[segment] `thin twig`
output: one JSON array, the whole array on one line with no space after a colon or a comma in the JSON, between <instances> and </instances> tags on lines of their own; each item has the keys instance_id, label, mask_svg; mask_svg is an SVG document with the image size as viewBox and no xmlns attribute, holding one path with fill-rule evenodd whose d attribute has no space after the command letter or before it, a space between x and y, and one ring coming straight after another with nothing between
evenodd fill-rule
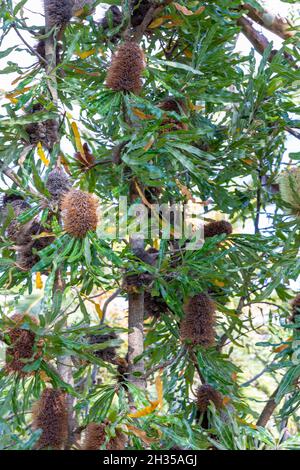
<instances>
[{"instance_id":1,"label":"thin twig","mask_svg":"<svg viewBox=\"0 0 300 470\"><path fill-rule=\"evenodd\" d=\"M109 305L114 299L118 297L122 290L123 289L119 288L106 300L103 307L102 312L101 324L104 324L106 316L107 309Z\"/></svg>"},{"instance_id":2,"label":"thin twig","mask_svg":"<svg viewBox=\"0 0 300 470\"><path fill-rule=\"evenodd\" d=\"M183 357L186 352L186 348L184 347L183 347L177 356L165 362L154 367L147 372L144 376L145 380L146 379L153 374L159 370L164 369L171 366L172 365L176 362L182 357Z\"/></svg>"},{"instance_id":3,"label":"thin twig","mask_svg":"<svg viewBox=\"0 0 300 470\"><path fill-rule=\"evenodd\" d=\"M47 65L47 63L46 59L39 54L34 48L32 48L22 36L15 25L13 25L13 28L16 33L18 36L30 51L33 54L38 57L38 59Z\"/></svg>"}]
</instances>

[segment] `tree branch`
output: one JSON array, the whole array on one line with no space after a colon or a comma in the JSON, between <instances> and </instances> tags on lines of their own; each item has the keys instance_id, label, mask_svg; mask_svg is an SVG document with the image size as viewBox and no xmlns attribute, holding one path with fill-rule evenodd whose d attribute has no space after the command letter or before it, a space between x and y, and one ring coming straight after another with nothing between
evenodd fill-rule
<instances>
[{"instance_id":1,"label":"tree branch","mask_svg":"<svg viewBox=\"0 0 300 470\"><path fill-rule=\"evenodd\" d=\"M262 7L261 10L257 10L249 4L247 3L241 6L241 10L246 10L246 14L254 21L270 31L283 39L286 39L294 36L295 32L291 30L291 25L288 20L270 12Z\"/></svg>"},{"instance_id":2,"label":"tree branch","mask_svg":"<svg viewBox=\"0 0 300 470\"><path fill-rule=\"evenodd\" d=\"M276 397L279 389L279 385L271 396L264 408L257 422L257 426L260 426L265 427L275 410L278 404L276 401Z\"/></svg>"},{"instance_id":3,"label":"tree branch","mask_svg":"<svg viewBox=\"0 0 300 470\"><path fill-rule=\"evenodd\" d=\"M252 21L244 17L242 17L237 20L237 24L241 27L243 33L246 37L251 43L257 52L262 55L270 44L270 42L263 33L256 30L253 26ZM291 55L284 51L284 56L295 69L299 69L295 62ZM268 62L272 62L274 56L278 51L273 48L268 58Z\"/></svg>"}]
</instances>

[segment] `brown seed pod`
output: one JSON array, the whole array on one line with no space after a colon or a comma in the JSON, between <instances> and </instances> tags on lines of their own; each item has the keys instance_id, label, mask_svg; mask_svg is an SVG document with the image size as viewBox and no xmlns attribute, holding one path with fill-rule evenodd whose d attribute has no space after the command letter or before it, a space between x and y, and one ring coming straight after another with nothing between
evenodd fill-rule
<instances>
[{"instance_id":1,"label":"brown seed pod","mask_svg":"<svg viewBox=\"0 0 300 470\"><path fill-rule=\"evenodd\" d=\"M137 94L141 91L142 87L141 75L145 67L144 53L136 43L132 41L126 41L118 47L112 59L112 62L108 70L106 81L106 85L114 91L118 91L131 92Z\"/></svg>"},{"instance_id":2,"label":"brown seed pod","mask_svg":"<svg viewBox=\"0 0 300 470\"><path fill-rule=\"evenodd\" d=\"M185 307L185 316L181 322L180 331L182 340L190 342L195 345L200 345L205 348L208 348L214 345L215 339L215 305L208 295L201 293L191 298Z\"/></svg>"},{"instance_id":3,"label":"brown seed pod","mask_svg":"<svg viewBox=\"0 0 300 470\"><path fill-rule=\"evenodd\" d=\"M187 107L184 100L179 98L177 99L170 97L164 100L158 104L159 108L168 113L173 112L181 116L183 115L187 115ZM162 131L163 133L175 131L180 130L187 130L188 128L187 124L182 122L174 117L172 117L166 114L162 122L162 126L164 127Z\"/></svg>"},{"instance_id":4,"label":"brown seed pod","mask_svg":"<svg viewBox=\"0 0 300 470\"><path fill-rule=\"evenodd\" d=\"M291 305L291 309L292 315L290 320L294 323L300 323L300 294L299 294L292 300Z\"/></svg>"},{"instance_id":5,"label":"brown seed pod","mask_svg":"<svg viewBox=\"0 0 300 470\"><path fill-rule=\"evenodd\" d=\"M99 334L92 334L87 337L89 344L92 345L101 344L106 342L109 341L118 339L118 337L116 333L112 331L101 333L101 329L99 329ZM101 350L93 351L93 354L104 361L112 363L115 363L116 357L116 347L108 347L106 348ZM108 330L108 327L104 328Z\"/></svg>"},{"instance_id":6,"label":"brown seed pod","mask_svg":"<svg viewBox=\"0 0 300 470\"><path fill-rule=\"evenodd\" d=\"M72 18L73 12L73 0L44 0L45 15L48 19L49 23L49 27L51 28L55 26L63 26L69 23L70 19Z\"/></svg>"},{"instance_id":7,"label":"brown seed pod","mask_svg":"<svg viewBox=\"0 0 300 470\"><path fill-rule=\"evenodd\" d=\"M143 290L148 286L150 285L153 280L154 279L152 274L148 273L144 273L140 274L134 274L125 276L122 287L124 291L128 293L129 294L135 294L142 291Z\"/></svg>"},{"instance_id":8,"label":"brown seed pod","mask_svg":"<svg viewBox=\"0 0 300 470\"><path fill-rule=\"evenodd\" d=\"M204 226L204 238L208 238L213 237L217 235L221 235L224 234L228 235L232 234L233 230L232 225L228 222L224 220L220 221L215 221L208 224Z\"/></svg>"},{"instance_id":9,"label":"brown seed pod","mask_svg":"<svg viewBox=\"0 0 300 470\"><path fill-rule=\"evenodd\" d=\"M149 0L134 0L131 2L132 6L132 10L131 23L133 27L136 27L140 25L143 21L148 11L153 4L154 3ZM152 20L152 18L151 17L148 24L150 24Z\"/></svg>"},{"instance_id":10,"label":"brown seed pod","mask_svg":"<svg viewBox=\"0 0 300 470\"><path fill-rule=\"evenodd\" d=\"M51 171L48 176L46 187L48 190L53 199L59 199L66 193L71 189L71 184L68 177L64 171L64 170L58 167L57 167Z\"/></svg>"},{"instance_id":11,"label":"brown seed pod","mask_svg":"<svg viewBox=\"0 0 300 470\"><path fill-rule=\"evenodd\" d=\"M106 449L112 451L120 451L125 449L128 439L126 435L119 430L116 431L116 435L115 437L110 439L110 440L106 446Z\"/></svg>"},{"instance_id":12,"label":"brown seed pod","mask_svg":"<svg viewBox=\"0 0 300 470\"><path fill-rule=\"evenodd\" d=\"M45 61L46 59L46 52L45 39L40 39L35 46L35 50ZM52 64L54 65L58 65L61 61L62 48L61 44L58 43L56 46L56 64ZM40 29L40 35L43 36L47 33L46 32L45 28ZM39 60L40 64L43 68L47 64L40 59Z\"/></svg>"},{"instance_id":13,"label":"brown seed pod","mask_svg":"<svg viewBox=\"0 0 300 470\"><path fill-rule=\"evenodd\" d=\"M96 198L92 194L78 190L71 190L63 196L61 204L62 215L64 227L67 233L76 238L84 238L89 231L96 231L98 221L97 210L98 203Z\"/></svg>"},{"instance_id":14,"label":"brown seed pod","mask_svg":"<svg viewBox=\"0 0 300 470\"><path fill-rule=\"evenodd\" d=\"M107 30L111 27L114 28L120 25L121 25L122 21L123 21L123 17L122 13L118 7L114 5L111 5L105 13L105 16L100 20L99 25L104 29L102 30Z\"/></svg>"},{"instance_id":15,"label":"brown seed pod","mask_svg":"<svg viewBox=\"0 0 300 470\"><path fill-rule=\"evenodd\" d=\"M168 306L167 304L161 296L152 296L151 293L146 291L144 295L144 318L146 319L150 317L152 317L158 319L162 316L161 315L168 312Z\"/></svg>"},{"instance_id":16,"label":"brown seed pod","mask_svg":"<svg viewBox=\"0 0 300 470\"><path fill-rule=\"evenodd\" d=\"M68 439L68 418L66 394L62 390L46 388L43 392L40 399L33 407L32 414L33 412L33 429L36 430L41 429L42 433L38 441L35 446L35 449L47 449L62 450Z\"/></svg>"},{"instance_id":17,"label":"brown seed pod","mask_svg":"<svg viewBox=\"0 0 300 470\"><path fill-rule=\"evenodd\" d=\"M52 119L48 119L43 121L33 122L25 126L25 130L29 137L29 141L31 145L37 145L40 141L43 146L49 150L52 150L53 146L58 140L58 125L57 121ZM36 103L26 110L28 115L36 113L45 111L45 109L40 103Z\"/></svg>"},{"instance_id":18,"label":"brown seed pod","mask_svg":"<svg viewBox=\"0 0 300 470\"><path fill-rule=\"evenodd\" d=\"M199 411L202 413L206 412L208 409L208 407L212 402L218 411L219 410L223 407L223 397L221 393L213 388L212 386L208 384L203 384L205 385L202 385L198 388L197 393L196 405Z\"/></svg>"},{"instance_id":19,"label":"brown seed pod","mask_svg":"<svg viewBox=\"0 0 300 470\"><path fill-rule=\"evenodd\" d=\"M92 153L90 151L89 147L87 143L84 143L83 147L84 151L84 156L79 152L75 153L75 155L74 157L77 161L81 167L89 168L95 164L96 160L96 159Z\"/></svg>"},{"instance_id":20,"label":"brown seed pod","mask_svg":"<svg viewBox=\"0 0 300 470\"><path fill-rule=\"evenodd\" d=\"M25 250L23 249L17 252L17 254L16 265L23 271L30 271L33 267L39 260L39 256L32 253L32 251L31 246L29 249Z\"/></svg>"},{"instance_id":21,"label":"brown seed pod","mask_svg":"<svg viewBox=\"0 0 300 470\"><path fill-rule=\"evenodd\" d=\"M101 446L105 443L106 438L106 434L105 432L106 426L105 424L89 423L85 431L85 434L84 441L82 449L85 450L99 450Z\"/></svg>"},{"instance_id":22,"label":"brown seed pod","mask_svg":"<svg viewBox=\"0 0 300 470\"><path fill-rule=\"evenodd\" d=\"M8 329L7 334L10 344L6 351L6 363L5 370L9 373L15 373L22 377L28 375L32 375L32 373L27 373L22 370L28 364L35 361L40 355L40 353L34 350L36 339L35 333L27 329L21 327L30 320L33 323L38 324L37 319L27 314L16 314L11 317L11 319L15 324L15 326Z\"/></svg>"}]
</instances>

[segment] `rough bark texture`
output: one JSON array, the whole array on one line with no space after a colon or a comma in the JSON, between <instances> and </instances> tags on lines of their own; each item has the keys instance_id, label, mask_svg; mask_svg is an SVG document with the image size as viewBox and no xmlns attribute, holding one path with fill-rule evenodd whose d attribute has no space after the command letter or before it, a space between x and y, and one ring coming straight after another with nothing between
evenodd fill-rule
<instances>
[{"instance_id":1,"label":"rough bark texture","mask_svg":"<svg viewBox=\"0 0 300 470\"><path fill-rule=\"evenodd\" d=\"M128 324L129 328L128 343L129 381L138 387L145 388L146 384L143 377L145 372L144 366L144 362L142 359L135 363L135 358L141 355L144 350L144 333L143 329L144 317L144 292L136 293L129 294L129 313ZM134 253L144 247L144 241L135 239L136 240L131 240L131 246ZM138 373L139 376L133 375Z\"/></svg>"}]
</instances>

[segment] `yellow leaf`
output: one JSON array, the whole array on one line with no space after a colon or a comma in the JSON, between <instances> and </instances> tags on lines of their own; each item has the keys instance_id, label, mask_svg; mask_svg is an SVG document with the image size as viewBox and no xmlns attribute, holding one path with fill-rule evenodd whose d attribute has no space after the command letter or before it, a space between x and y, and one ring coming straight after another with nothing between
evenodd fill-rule
<instances>
[{"instance_id":1,"label":"yellow leaf","mask_svg":"<svg viewBox=\"0 0 300 470\"><path fill-rule=\"evenodd\" d=\"M130 413L128 416L128 417L133 418L137 418L144 417L152 413L159 405L160 404L158 400L154 402L150 402L150 405L134 413Z\"/></svg>"},{"instance_id":2,"label":"yellow leaf","mask_svg":"<svg viewBox=\"0 0 300 470\"><path fill-rule=\"evenodd\" d=\"M15 98L17 96L24 94L25 92L30 90L32 88L30 87L24 87L23 89L17 90L14 92L8 93L4 96L7 96L5 97L9 99L11 98Z\"/></svg>"},{"instance_id":3,"label":"yellow leaf","mask_svg":"<svg viewBox=\"0 0 300 470\"><path fill-rule=\"evenodd\" d=\"M149 150L152 146L155 140L153 136L152 136L149 141L144 147L145 152Z\"/></svg>"},{"instance_id":4,"label":"yellow leaf","mask_svg":"<svg viewBox=\"0 0 300 470\"><path fill-rule=\"evenodd\" d=\"M214 285L216 285L218 287L224 287L225 285L225 283L216 279L213 281Z\"/></svg>"},{"instance_id":5,"label":"yellow leaf","mask_svg":"<svg viewBox=\"0 0 300 470\"><path fill-rule=\"evenodd\" d=\"M186 49L185 51L184 49L184 55L188 58L192 58L193 56L193 52L190 50Z\"/></svg>"},{"instance_id":6,"label":"yellow leaf","mask_svg":"<svg viewBox=\"0 0 300 470\"><path fill-rule=\"evenodd\" d=\"M43 289L43 284L42 277L40 272L37 272L36 277L36 288L40 290Z\"/></svg>"},{"instance_id":7,"label":"yellow leaf","mask_svg":"<svg viewBox=\"0 0 300 470\"><path fill-rule=\"evenodd\" d=\"M160 248L160 241L159 239L155 239L153 242L153 247L157 250L161 249Z\"/></svg>"},{"instance_id":8,"label":"yellow leaf","mask_svg":"<svg viewBox=\"0 0 300 470\"><path fill-rule=\"evenodd\" d=\"M7 95L8 96L6 96L9 101L13 104L17 104L18 103L18 99L17 99L13 97L11 97Z\"/></svg>"},{"instance_id":9,"label":"yellow leaf","mask_svg":"<svg viewBox=\"0 0 300 470\"><path fill-rule=\"evenodd\" d=\"M85 59L96 53L96 49L92 48L94 49L88 50L90 51L85 51L77 53L76 55L82 59Z\"/></svg>"},{"instance_id":10,"label":"yellow leaf","mask_svg":"<svg viewBox=\"0 0 300 470\"><path fill-rule=\"evenodd\" d=\"M240 418L238 418L238 420L240 423L245 425L248 426L253 429L257 429L257 426L255 424L249 423L244 419Z\"/></svg>"},{"instance_id":11,"label":"yellow leaf","mask_svg":"<svg viewBox=\"0 0 300 470\"><path fill-rule=\"evenodd\" d=\"M100 304L96 304L95 307L95 309L100 320L102 320L103 316L103 312L101 308Z\"/></svg>"},{"instance_id":12,"label":"yellow leaf","mask_svg":"<svg viewBox=\"0 0 300 470\"><path fill-rule=\"evenodd\" d=\"M226 406L231 402L231 401L230 397L226 396L223 398L223 405Z\"/></svg>"},{"instance_id":13,"label":"yellow leaf","mask_svg":"<svg viewBox=\"0 0 300 470\"><path fill-rule=\"evenodd\" d=\"M145 120L148 119L153 119L154 117L155 116L149 115L148 115L144 113L140 110L137 108L132 108L132 112L138 117L141 119Z\"/></svg>"},{"instance_id":14,"label":"yellow leaf","mask_svg":"<svg viewBox=\"0 0 300 470\"><path fill-rule=\"evenodd\" d=\"M154 29L160 26L164 23L165 18L163 17L159 17L152 21L148 27L150 29Z\"/></svg>"},{"instance_id":15,"label":"yellow leaf","mask_svg":"<svg viewBox=\"0 0 300 470\"><path fill-rule=\"evenodd\" d=\"M202 110L205 107L201 105L196 105L194 104L190 101L189 100L189 105L190 109L197 112Z\"/></svg>"},{"instance_id":16,"label":"yellow leaf","mask_svg":"<svg viewBox=\"0 0 300 470\"><path fill-rule=\"evenodd\" d=\"M282 344L284 345L281 345L273 349L273 353L274 352L278 353L283 351L289 348L291 346L287 344Z\"/></svg>"},{"instance_id":17,"label":"yellow leaf","mask_svg":"<svg viewBox=\"0 0 300 470\"><path fill-rule=\"evenodd\" d=\"M155 381L156 391L157 391L157 395L159 406L159 408L162 408L163 406L163 383L161 377L161 375L158 375Z\"/></svg>"},{"instance_id":18,"label":"yellow leaf","mask_svg":"<svg viewBox=\"0 0 300 470\"><path fill-rule=\"evenodd\" d=\"M166 24L165 27L169 29L174 27L175 26L179 26L183 24L183 21L179 19L178 20L174 20Z\"/></svg>"},{"instance_id":19,"label":"yellow leaf","mask_svg":"<svg viewBox=\"0 0 300 470\"><path fill-rule=\"evenodd\" d=\"M249 158L244 158L246 159L242 159L243 162L249 165L253 165L255 163L254 160L253 160Z\"/></svg>"},{"instance_id":20,"label":"yellow leaf","mask_svg":"<svg viewBox=\"0 0 300 470\"><path fill-rule=\"evenodd\" d=\"M38 142L37 147L37 152L39 157L44 164L45 166L49 166L50 162L46 156L43 149L41 142Z\"/></svg>"},{"instance_id":21,"label":"yellow leaf","mask_svg":"<svg viewBox=\"0 0 300 470\"><path fill-rule=\"evenodd\" d=\"M51 382L52 378L51 380L48 375L43 371L41 371L39 372L40 378L41 380L45 382Z\"/></svg>"},{"instance_id":22,"label":"yellow leaf","mask_svg":"<svg viewBox=\"0 0 300 470\"><path fill-rule=\"evenodd\" d=\"M85 157L85 155L81 139L78 128L76 122L72 122L71 126L72 128L75 139L76 146L78 153L79 151L84 159Z\"/></svg>"},{"instance_id":23,"label":"yellow leaf","mask_svg":"<svg viewBox=\"0 0 300 470\"><path fill-rule=\"evenodd\" d=\"M32 236L33 240L35 240L43 238L55 237L56 235L54 233L48 232L41 232L40 234Z\"/></svg>"},{"instance_id":24,"label":"yellow leaf","mask_svg":"<svg viewBox=\"0 0 300 470\"><path fill-rule=\"evenodd\" d=\"M156 439L148 437L145 431L143 431L140 429L130 425L127 425L128 430L132 432L135 436L139 437L145 444L150 446L152 443L156 442Z\"/></svg>"}]
</instances>

